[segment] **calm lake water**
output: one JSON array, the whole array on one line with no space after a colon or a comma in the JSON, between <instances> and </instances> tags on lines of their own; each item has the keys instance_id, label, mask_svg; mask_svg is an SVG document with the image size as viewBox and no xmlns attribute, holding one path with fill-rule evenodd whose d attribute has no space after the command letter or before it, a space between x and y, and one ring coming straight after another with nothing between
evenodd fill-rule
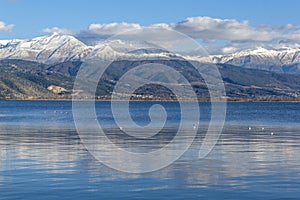
<instances>
[{"instance_id":1,"label":"calm lake water","mask_svg":"<svg viewBox=\"0 0 300 200\"><path fill-rule=\"evenodd\" d=\"M72 102L68 101L0 101L0 199L252 199L300 199L300 103L228 103L226 121L224 129L217 144L211 153L205 159L196 159L192 156L201 142L201 135L205 132L207 123L210 119L210 103L200 103L201 116L199 132L195 142L184 156L171 165L159 171L143 174L130 174L117 171L109 168L99 162L89 153L81 142L75 128L72 112ZM112 135L119 131L112 118L109 102L96 102L97 117L102 126ZM162 103L168 113L165 135L161 134L161 140L168 140L173 129L180 120L180 110L177 103L171 102ZM132 119L139 125L147 125L150 121L148 111L153 102L134 102L130 104ZM122 146L129 141L116 137L115 140Z\"/></svg>"}]
</instances>

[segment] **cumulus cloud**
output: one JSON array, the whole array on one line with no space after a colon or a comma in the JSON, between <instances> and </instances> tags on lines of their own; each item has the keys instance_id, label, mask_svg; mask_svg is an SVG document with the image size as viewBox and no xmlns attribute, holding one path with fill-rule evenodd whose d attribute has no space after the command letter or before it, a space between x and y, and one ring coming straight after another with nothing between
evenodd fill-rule
<instances>
[{"instance_id":1,"label":"cumulus cloud","mask_svg":"<svg viewBox=\"0 0 300 200\"><path fill-rule=\"evenodd\" d=\"M300 42L300 29L298 30L297 30L290 32L283 37L286 41L296 42Z\"/></svg>"},{"instance_id":2,"label":"cumulus cloud","mask_svg":"<svg viewBox=\"0 0 300 200\"><path fill-rule=\"evenodd\" d=\"M133 23L129 23L121 22L123 23L119 23L99 24L90 24L87 29L81 31L75 35L78 39L85 43L90 45L94 45L98 43L98 42L108 38L114 35L130 31L138 30L142 30L142 26L138 24Z\"/></svg>"},{"instance_id":3,"label":"cumulus cloud","mask_svg":"<svg viewBox=\"0 0 300 200\"><path fill-rule=\"evenodd\" d=\"M161 28L168 29L172 29L172 25L170 24L163 23L159 23L157 24L153 24L148 27L153 28Z\"/></svg>"},{"instance_id":4,"label":"cumulus cloud","mask_svg":"<svg viewBox=\"0 0 300 200\"><path fill-rule=\"evenodd\" d=\"M119 23L101 24L92 24L89 26L87 31L91 32L90 33L102 35L112 35L116 34L133 30L140 29L142 28L142 26L138 24L132 23L128 23L122 22L124 23Z\"/></svg>"},{"instance_id":5,"label":"cumulus cloud","mask_svg":"<svg viewBox=\"0 0 300 200\"><path fill-rule=\"evenodd\" d=\"M54 32L61 34L71 35L75 33L71 30L63 28L55 27L51 27L53 28L46 28L42 30L43 32L48 33L56 33Z\"/></svg>"},{"instance_id":6,"label":"cumulus cloud","mask_svg":"<svg viewBox=\"0 0 300 200\"><path fill-rule=\"evenodd\" d=\"M220 53L232 53L248 47L255 47L258 45L283 45L300 42L300 25L287 24L274 26L275 25L266 25L252 26L249 21L241 21L234 19L222 19L203 16L197 17L189 17L179 22L171 23L159 23L145 26L135 23L125 23L127 22L117 23L99 24L95 23L91 24L85 29L77 33L70 32L70 30L56 27L44 29L43 31L49 33L56 32L64 34L74 34L79 39L87 44L93 45L104 39L108 39L112 36L119 34L129 34L128 39L134 39L135 31L144 33L151 40L152 33L148 28L159 28L175 30L185 34L196 40L201 40L203 44L212 47ZM175 33L175 38L169 33L166 35L161 35L159 39L166 42L173 43L178 42Z\"/></svg>"},{"instance_id":7,"label":"cumulus cloud","mask_svg":"<svg viewBox=\"0 0 300 200\"><path fill-rule=\"evenodd\" d=\"M182 32L194 38L206 40L219 40L242 41L250 41L248 40L257 41L270 41L281 36L281 35L278 31L270 30L266 30L263 28L259 28L251 27L248 21L244 21L240 22L234 19L220 19L208 17L190 17L180 22L173 24L173 28L178 31Z\"/></svg>"},{"instance_id":8,"label":"cumulus cloud","mask_svg":"<svg viewBox=\"0 0 300 200\"><path fill-rule=\"evenodd\" d=\"M251 26L248 21L239 21L235 19L222 19L207 17L190 17L180 22L173 24L169 24L173 29L179 31L188 35L196 39L201 39L205 42L206 41L212 41L223 40L231 42L247 43L248 42L271 42L283 40L291 42L300 42L300 26L296 25L288 24L279 26L267 25L261 25L257 27Z\"/></svg>"},{"instance_id":9,"label":"cumulus cloud","mask_svg":"<svg viewBox=\"0 0 300 200\"><path fill-rule=\"evenodd\" d=\"M11 24L7 25L5 22L1 21L0 22L0 32L5 31L11 31L13 29L14 25L15 24Z\"/></svg>"},{"instance_id":10,"label":"cumulus cloud","mask_svg":"<svg viewBox=\"0 0 300 200\"><path fill-rule=\"evenodd\" d=\"M228 54L235 53L238 49L236 47L230 46L225 46L225 47L221 49L223 54Z\"/></svg>"},{"instance_id":11,"label":"cumulus cloud","mask_svg":"<svg viewBox=\"0 0 300 200\"><path fill-rule=\"evenodd\" d=\"M116 34L134 30L141 30L145 28L159 28L172 29L183 33L195 39L202 39L206 43L213 43L219 40L223 40L233 42L246 42L250 41L255 42L270 42L276 40L283 40L283 39L295 41L300 41L300 26L297 26L290 24L279 26L261 25L257 27L252 27L248 21L239 21L235 19L221 19L202 16L198 17L189 17L182 21L175 23L164 23L154 24L147 26L143 26L139 24L131 23L124 23L92 24L85 30L81 31L78 35L80 37L95 37L106 38Z\"/></svg>"}]
</instances>

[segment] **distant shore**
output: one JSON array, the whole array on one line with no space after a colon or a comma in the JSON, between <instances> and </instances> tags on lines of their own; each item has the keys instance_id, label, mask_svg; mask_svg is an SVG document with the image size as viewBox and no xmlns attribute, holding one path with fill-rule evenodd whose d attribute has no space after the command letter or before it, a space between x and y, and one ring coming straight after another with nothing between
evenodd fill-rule
<instances>
[{"instance_id":1,"label":"distant shore","mask_svg":"<svg viewBox=\"0 0 300 200\"><path fill-rule=\"evenodd\" d=\"M37 98L19 99L15 98L17 99L0 99L0 101L74 101L72 100L79 101L89 101L106 102L110 101L119 102L124 102L128 100L120 99L116 100L106 99L82 99L62 98ZM200 100L196 101L185 99L187 100L180 100L180 102L288 102L295 103L300 102L300 98L299 100L290 100L282 99L283 100L276 99L268 100L248 99L231 99L223 101L214 101ZM129 101L136 102L178 102L178 100L164 99L151 99L147 100L137 99L132 99Z\"/></svg>"}]
</instances>

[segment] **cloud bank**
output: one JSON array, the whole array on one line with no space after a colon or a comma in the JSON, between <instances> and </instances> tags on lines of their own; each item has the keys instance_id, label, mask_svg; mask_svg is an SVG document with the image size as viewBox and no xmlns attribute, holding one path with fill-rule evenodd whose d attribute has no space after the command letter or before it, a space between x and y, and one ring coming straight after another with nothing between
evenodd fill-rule
<instances>
[{"instance_id":1,"label":"cloud bank","mask_svg":"<svg viewBox=\"0 0 300 200\"><path fill-rule=\"evenodd\" d=\"M188 35L195 39L201 39L205 41L226 40L231 41L244 42L253 41L264 42L268 42L276 40L286 40L300 42L300 27L289 24L282 26L272 26L262 25L258 27L254 27L250 25L248 21L239 21L235 19L223 19L213 18L204 16L202 17L189 17L182 21L175 23L169 23L153 24L149 26L143 26L139 24L134 24L122 22L123 23L97 24L92 24L85 30L80 33L83 34L90 34L102 36L110 36L122 32L150 27L155 27L170 28Z\"/></svg>"},{"instance_id":2,"label":"cloud bank","mask_svg":"<svg viewBox=\"0 0 300 200\"><path fill-rule=\"evenodd\" d=\"M89 25L86 29L76 33L74 33L67 29L55 27L42 30L48 33L56 32L64 34L72 34L79 39L89 44L100 40L106 39L116 34L122 33L135 30L135 31L142 30L149 27L153 27L171 29L185 34L197 40L201 40L205 44L212 46L220 41L223 43L223 49L218 47L220 53L231 53L247 46L255 46L256 44L265 45L293 45L300 42L300 26L296 25L288 24L280 26L261 25L259 26L251 26L249 21L239 21L235 19L223 19L204 16L200 16L196 17L190 17L175 23L167 23L153 24L146 27L136 23L128 23L124 22L118 23L100 24L94 23ZM2 26L8 29L13 27L13 25L6 26L0 23L0 31ZM175 38L169 37L170 41L171 41Z\"/></svg>"}]
</instances>

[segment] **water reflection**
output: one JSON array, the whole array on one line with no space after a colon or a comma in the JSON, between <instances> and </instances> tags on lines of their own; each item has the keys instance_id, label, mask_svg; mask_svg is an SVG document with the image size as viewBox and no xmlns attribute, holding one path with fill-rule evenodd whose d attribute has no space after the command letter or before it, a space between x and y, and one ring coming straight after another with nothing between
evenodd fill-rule
<instances>
[{"instance_id":1,"label":"water reflection","mask_svg":"<svg viewBox=\"0 0 300 200\"><path fill-rule=\"evenodd\" d=\"M228 103L228 111L226 125L220 139L212 152L204 159L197 159L199 149L207 127L200 123L200 130L196 139L190 150L178 161L160 171L144 174L128 174L119 172L105 166L92 157L82 144L74 127L72 116L71 102L65 101L0 101L0 199L130 199L260 199L299 198L300 184L300 121L299 103ZM168 128L164 130L155 138L146 142L137 141L121 135L119 129L115 127L109 114L109 102L97 102L98 120L102 122L110 139L120 147L129 149L136 152L150 151L163 146L169 142L174 136L176 129ZM146 115L150 103L134 102L133 111L134 117L144 124L149 121ZM173 103L165 102L170 115L170 127L178 122L178 113ZM205 103L201 103L201 115L205 124L209 120L209 106Z\"/></svg>"},{"instance_id":2,"label":"water reflection","mask_svg":"<svg viewBox=\"0 0 300 200\"><path fill-rule=\"evenodd\" d=\"M79 160L80 154L77 154L84 149L83 148L76 133L70 130L56 127L32 127L24 126L0 125L1 133L0 139L1 157L1 170L9 170L17 168L43 168L51 170L60 170L59 173L66 173L65 168L71 168L75 166L74 161Z\"/></svg>"},{"instance_id":3,"label":"water reflection","mask_svg":"<svg viewBox=\"0 0 300 200\"><path fill-rule=\"evenodd\" d=\"M78 188L87 191L101 192L107 187L116 189L120 185L129 191L151 191L164 190L172 188L196 188L200 189L218 187L226 190L226 187L244 189L251 188L257 192L266 192L283 187L296 190L300 188L299 178L300 166L300 140L299 129L291 127L279 128L265 127L263 131L261 127L253 127L250 132L246 126L226 126L222 135L215 149L205 159L199 160L189 157L191 151L198 151L201 140L196 141L189 152L174 164L162 170L146 174L126 174L111 169L101 164L89 154L81 143L76 131L72 128L54 127L37 127L0 125L0 185L7 185L14 184L24 186L45 181L47 187L59 188L66 187L70 189ZM121 139L117 142L127 142ZM111 182L105 186L104 182ZM269 134L274 131L274 135ZM74 181L71 185L69 181Z\"/></svg>"}]
</instances>

